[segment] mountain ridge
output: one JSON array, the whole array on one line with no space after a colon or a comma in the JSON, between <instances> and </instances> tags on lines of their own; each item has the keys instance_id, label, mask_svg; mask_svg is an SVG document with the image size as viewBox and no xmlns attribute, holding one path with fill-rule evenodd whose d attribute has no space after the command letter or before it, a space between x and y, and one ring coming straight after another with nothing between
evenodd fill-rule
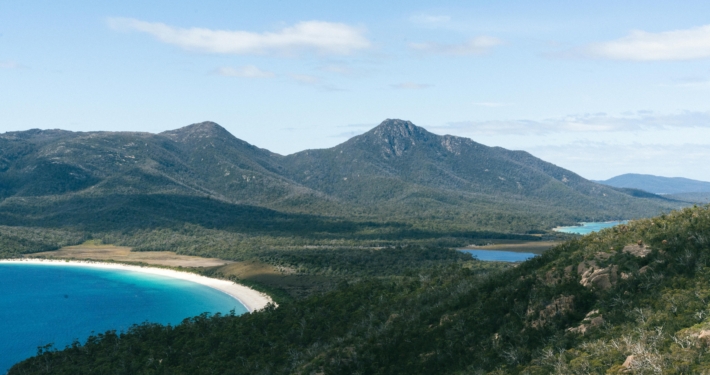
<instances>
[{"instance_id":1,"label":"mountain ridge","mask_svg":"<svg viewBox=\"0 0 710 375\"><path fill-rule=\"evenodd\" d=\"M458 228L457 230L500 230L521 233L566 223L651 216L675 205L652 196L639 197L586 180L574 173L537 158L526 152L486 146L470 139L448 135L438 136L405 120L389 119L369 131L330 148L303 151L283 156L241 140L216 123L207 121L156 134L137 132L72 132L52 130L4 133L0 137L0 214L10 207L21 213L23 205L43 205L47 199L78 197L80 201L117 194L194 196L216 199L228 204L249 205L283 212L367 220L390 220ZM0 224L12 225L9 219L0 219ZM85 207L100 215L99 208Z\"/></svg>"},{"instance_id":2,"label":"mountain ridge","mask_svg":"<svg viewBox=\"0 0 710 375\"><path fill-rule=\"evenodd\" d=\"M701 193L710 192L710 182L696 180L680 177L665 177L646 174L639 174L629 173L609 178L611 179L596 182L603 184L620 188L631 188L643 190L656 194L670 194Z\"/></svg>"}]
</instances>

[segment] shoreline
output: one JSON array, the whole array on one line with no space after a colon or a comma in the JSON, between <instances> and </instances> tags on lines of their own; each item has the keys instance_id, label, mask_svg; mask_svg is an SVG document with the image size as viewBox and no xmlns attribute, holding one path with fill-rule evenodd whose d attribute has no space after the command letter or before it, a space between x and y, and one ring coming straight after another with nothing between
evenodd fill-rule
<instances>
[{"instance_id":1,"label":"shoreline","mask_svg":"<svg viewBox=\"0 0 710 375\"><path fill-rule=\"evenodd\" d=\"M569 232L561 230L559 229L576 228L580 228L585 227L586 224L593 223L602 223L606 224L613 223L618 223L614 226L622 224L626 224L631 220L610 220L612 221L594 222L579 222L579 225L571 226L558 226L554 228L552 228L552 231L563 233L572 234L579 234L574 232Z\"/></svg>"},{"instance_id":2,"label":"shoreline","mask_svg":"<svg viewBox=\"0 0 710 375\"><path fill-rule=\"evenodd\" d=\"M98 262L83 260L64 260L33 258L25 258L19 259L4 259L0 260L0 264L27 264L61 266L75 266L130 271L162 276L189 281L203 285L222 292L236 300L246 308L249 313L261 310L270 303L275 304L270 296L240 284L226 280L211 278L193 273L189 272L153 267L146 267L116 263Z\"/></svg>"}]
</instances>

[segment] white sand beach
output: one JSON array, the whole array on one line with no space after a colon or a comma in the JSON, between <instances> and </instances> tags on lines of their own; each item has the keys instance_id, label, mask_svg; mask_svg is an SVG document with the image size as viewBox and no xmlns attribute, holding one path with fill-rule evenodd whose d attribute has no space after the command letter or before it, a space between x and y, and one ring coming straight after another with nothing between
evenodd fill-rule
<instances>
[{"instance_id":1,"label":"white sand beach","mask_svg":"<svg viewBox=\"0 0 710 375\"><path fill-rule=\"evenodd\" d=\"M24 259L10 259L0 260L0 264L34 264L58 266L78 266L131 271L164 276L193 282L210 287L225 293L240 302L250 312L261 310L270 303L274 303L272 299L267 295L245 286L230 281L206 277L192 273L173 270L150 267L145 267L115 263L110 263L87 261L74 261L22 258Z\"/></svg>"}]
</instances>

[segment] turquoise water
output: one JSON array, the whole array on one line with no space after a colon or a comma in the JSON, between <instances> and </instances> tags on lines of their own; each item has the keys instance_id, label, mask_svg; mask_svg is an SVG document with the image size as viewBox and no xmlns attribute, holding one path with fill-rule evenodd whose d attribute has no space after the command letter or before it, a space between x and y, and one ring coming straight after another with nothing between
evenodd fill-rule
<instances>
[{"instance_id":1,"label":"turquoise water","mask_svg":"<svg viewBox=\"0 0 710 375\"><path fill-rule=\"evenodd\" d=\"M625 224L629 221L627 220L623 221L596 222L582 222L580 226L576 226L555 228L554 230L559 232L585 235L594 232L596 232L602 229L612 227L621 224Z\"/></svg>"},{"instance_id":2,"label":"turquoise water","mask_svg":"<svg viewBox=\"0 0 710 375\"><path fill-rule=\"evenodd\" d=\"M108 330L125 330L135 323L152 322L175 325L185 319L205 312L226 314L234 309L238 315L247 311L238 301L220 291L188 281L130 271L98 269L91 267L12 264L0 264L0 374L4 374L12 365L37 353L37 347L52 343L58 348L62 348L75 340L84 341L91 333L102 333Z\"/></svg>"},{"instance_id":3,"label":"turquoise water","mask_svg":"<svg viewBox=\"0 0 710 375\"><path fill-rule=\"evenodd\" d=\"M486 250L473 250L463 249L462 252L468 253L480 260L485 261L519 262L524 261L533 257L537 255L533 253L526 253L506 251Z\"/></svg>"}]
</instances>

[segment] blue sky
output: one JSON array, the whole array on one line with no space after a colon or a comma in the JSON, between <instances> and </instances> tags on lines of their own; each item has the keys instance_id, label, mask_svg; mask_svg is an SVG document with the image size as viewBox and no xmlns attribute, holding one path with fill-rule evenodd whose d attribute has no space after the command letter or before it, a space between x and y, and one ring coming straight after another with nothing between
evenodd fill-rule
<instances>
[{"instance_id":1,"label":"blue sky","mask_svg":"<svg viewBox=\"0 0 710 375\"><path fill-rule=\"evenodd\" d=\"M206 120L216 121L240 139L284 155L309 148L331 147L389 118L407 119L436 133L465 136L483 144L523 150L594 180L631 172L710 180L710 54L710 4L706 1L599 1L586 3L563 1L407 1L338 3L330 1L188 2L0 1L0 132L37 128L159 132Z\"/></svg>"}]
</instances>

